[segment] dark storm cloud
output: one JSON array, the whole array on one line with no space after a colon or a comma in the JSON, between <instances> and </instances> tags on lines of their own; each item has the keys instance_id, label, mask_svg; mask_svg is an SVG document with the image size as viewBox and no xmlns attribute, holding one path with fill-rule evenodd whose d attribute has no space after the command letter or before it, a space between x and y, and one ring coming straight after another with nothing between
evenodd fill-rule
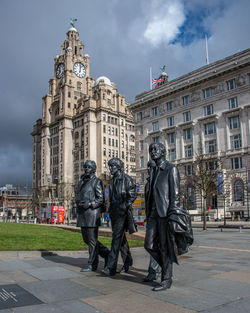
<instances>
[{"instance_id":1,"label":"dark storm cloud","mask_svg":"<svg viewBox=\"0 0 250 313\"><path fill-rule=\"evenodd\" d=\"M36 120L41 117L42 98L48 91L48 80L53 77L54 57L60 53L60 46L65 39L69 24L70 18L77 18L76 27L85 46L85 53L89 53L91 60L91 76L95 78L104 75L117 84L118 91L126 96L127 100L132 102L137 94L149 89L149 67L152 66L154 78L160 74L159 67L166 64L168 75L172 79L199 67L205 65L205 41L198 32L205 29L209 34L209 56L211 62L250 47L250 41L248 33L250 26L248 15L250 4L248 0L212 0L208 1L194 0L128 0L124 1L116 0L103 1L99 0L86 1L80 0L67 1L63 0L21 0L0 0L0 7L0 123L0 186L6 183L31 183L32 151L32 127ZM193 33L191 40L187 35ZM183 42L187 43L184 47Z\"/></svg>"}]
</instances>

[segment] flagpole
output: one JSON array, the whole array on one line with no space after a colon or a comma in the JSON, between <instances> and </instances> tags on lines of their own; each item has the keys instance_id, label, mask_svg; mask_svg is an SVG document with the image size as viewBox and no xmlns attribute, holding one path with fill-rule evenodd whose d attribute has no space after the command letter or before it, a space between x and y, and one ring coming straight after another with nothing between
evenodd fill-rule
<instances>
[{"instance_id":1,"label":"flagpole","mask_svg":"<svg viewBox=\"0 0 250 313\"><path fill-rule=\"evenodd\" d=\"M206 63L208 66L209 62L208 49L208 44L207 35L205 35L206 47Z\"/></svg>"},{"instance_id":2,"label":"flagpole","mask_svg":"<svg viewBox=\"0 0 250 313\"><path fill-rule=\"evenodd\" d=\"M152 67L150 67L150 90L152 90Z\"/></svg>"}]
</instances>

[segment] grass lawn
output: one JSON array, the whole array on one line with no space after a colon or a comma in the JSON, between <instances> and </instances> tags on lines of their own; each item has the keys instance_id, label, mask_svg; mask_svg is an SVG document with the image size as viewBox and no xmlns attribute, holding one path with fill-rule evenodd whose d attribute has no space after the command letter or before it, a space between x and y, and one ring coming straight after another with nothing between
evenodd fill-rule
<instances>
[{"instance_id":1,"label":"grass lawn","mask_svg":"<svg viewBox=\"0 0 250 313\"><path fill-rule=\"evenodd\" d=\"M87 245L83 242L81 234L79 233L61 229L49 226L44 226L32 224L8 223L0 222L0 251L20 251L43 250L77 250L86 249ZM111 245L111 238L105 237L99 237L99 241L103 243L105 246L110 247ZM143 246L143 241L137 240L129 240L130 247Z\"/></svg>"}]
</instances>

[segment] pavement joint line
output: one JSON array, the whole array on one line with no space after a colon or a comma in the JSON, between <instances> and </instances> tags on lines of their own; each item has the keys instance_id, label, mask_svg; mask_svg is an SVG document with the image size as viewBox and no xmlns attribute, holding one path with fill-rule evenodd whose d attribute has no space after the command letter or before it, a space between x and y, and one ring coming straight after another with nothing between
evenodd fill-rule
<instances>
[{"instance_id":1,"label":"pavement joint line","mask_svg":"<svg viewBox=\"0 0 250 313\"><path fill-rule=\"evenodd\" d=\"M194 245L193 248L199 248L208 249L221 250L230 251L241 252L245 252L250 253L250 250L242 249L228 248L222 247L206 246Z\"/></svg>"}]
</instances>

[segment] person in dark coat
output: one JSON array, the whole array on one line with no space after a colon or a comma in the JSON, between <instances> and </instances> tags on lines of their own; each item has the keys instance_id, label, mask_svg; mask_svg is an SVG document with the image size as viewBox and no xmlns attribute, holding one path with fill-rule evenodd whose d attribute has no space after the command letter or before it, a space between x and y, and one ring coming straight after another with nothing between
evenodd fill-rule
<instances>
[{"instance_id":1,"label":"person in dark coat","mask_svg":"<svg viewBox=\"0 0 250 313\"><path fill-rule=\"evenodd\" d=\"M151 282L155 280L157 280L161 273L161 270L159 265L154 259L151 255L150 258L150 260L148 268L148 272L147 276L142 280L145 282ZM153 171L156 166L155 162L153 160L149 160L147 164L147 168L148 174L147 181L145 185L145 191L144 193L146 206L149 205L149 201L146 200L146 198L149 193L150 182L150 178L152 175ZM146 210L148 211L147 207Z\"/></svg>"},{"instance_id":2,"label":"person in dark coat","mask_svg":"<svg viewBox=\"0 0 250 313\"><path fill-rule=\"evenodd\" d=\"M179 172L177 168L166 160L166 149L164 145L160 143L152 143L149 147L149 153L152 160L155 161L156 165L150 176L149 183L149 187L146 194L146 215L148 223L147 224L144 246L149 253L161 267L162 271L161 278L161 283L152 289L155 291L164 290L171 287L172 281L172 266L173 262L179 263L175 255L169 254L173 247L170 246L172 242L170 237L173 235L169 232L168 217L168 213L171 209L172 212L180 207L180 181Z\"/></svg>"},{"instance_id":3,"label":"person in dark coat","mask_svg":"<svg viewBox=\"0 0 250 313\"><path fill-rule=\"evenodd\" d=\"M110 205L109 212L111 220L112 230L112 237L111 250L108 258L107 267L102 271L106 274L112 276L116 274L117 263L120 250L124 265L120 272L128 272L129 268L133 262L128 243L126 238L125 231L132 233L136 231L132 214L132 204L136 198L136 187L131 177L124 173L123 168L123 162L118 158L112 158L108 163L112 177L109 184Z\"/></svg>"},{"instance_id":4,"label":"person in dark coat","mask_svg":"<svg viewBox=\"0 0 250 313\"><path fill-rule=\"evenodd\" d=\"M84 171L84 175L82 175L80 180L78 186L76 197L77 211L78 214L77 219L77 226L81 228L82 237L84 241L88 246L89 250L89 254L88 265L86 268L82 268L80 272L87 272L96 271L98 266L98 254L105 259L105 267L108 257L109 249L103 245L98 241L98 227L101 225L100 220L102 211L104 207L104 196L102 183L100 179L95 176L96 168L96 164L93 160L88 160L83 164Z\"/></svg>"}]
</instances>

